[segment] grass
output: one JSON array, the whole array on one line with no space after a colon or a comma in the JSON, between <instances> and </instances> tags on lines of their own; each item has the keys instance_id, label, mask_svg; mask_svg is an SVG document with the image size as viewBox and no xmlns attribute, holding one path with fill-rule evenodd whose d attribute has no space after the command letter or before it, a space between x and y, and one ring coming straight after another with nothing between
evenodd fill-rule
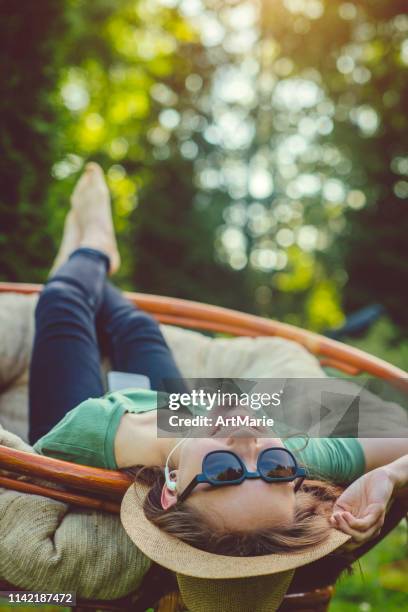
<instances>
[{"instance_id":1,"label":"grass","mask_svg":"<svg viewBox=\"0 0 408 612\"><path fill-rule=\"evenodd\" d=\"M405 521L401 521L400 525L358 563L354 564L352 575L344 575L338 580L335 597L330 608L330 612L401 612L408 609L408 575L407 566L396 562L408 559L408 553L407 531Z\"/></svg>"}]
</instances>

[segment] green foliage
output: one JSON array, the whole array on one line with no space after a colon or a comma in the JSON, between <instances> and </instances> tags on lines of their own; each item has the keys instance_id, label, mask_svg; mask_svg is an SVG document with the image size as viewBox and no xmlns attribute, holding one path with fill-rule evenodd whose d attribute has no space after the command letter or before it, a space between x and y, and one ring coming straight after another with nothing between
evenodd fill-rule
<instances>
[{"instance_id":1,"label":"green foliage","mask_svg":"<svg viewBox=\"0 0 408 612\"><path fill-rule=\"evenodd\" d=\"M57 0L43 0L40 4L24 0L17 4L9 0L0 0L0 41L2 64L2 76L0 87L0 143L1 153L0 190L0 243L2 255L0 266L0 273L3 278L18 281L37 281L43 279L52 255L52 227L49 220L48 196L51 178L51 168L57 155L61 154L58 129L62 128L64 124L56 102L56 89L61 56L59 49L63 42L65 33L64 2Z\"/></svg>"},{"instance_id":2,"label":"green foliage","mask_svg":"<svg viewBox=\"0 0 408 612\"><path fill-rule=\"evenodd\" d=\"M140 204L130 220L135 229L134 240L135 265L137 286L155 294L160 287L160 292L172 296L185 297L187 289L189 298L204 302L221 301L224 306L236 307L237 294L241 291L240 304L249 309L253 306L242 284L242 276L237 272L214 261L212 248L214 228L222 222L220 211L215 206L205 211L190 205L194 197L194 192L191 178L193 171L191 162L182 158L155 164L155 176L140 193Z\"/></svg>"},{"instance_id":3,"label":"green foliage","mask_svg":"<svg viewBox=\"0 0 408 612\"><path fill-rule=\"evenodd\" d=\"M358 339L348 339L348 343L369 353L377 356L397 366L406 371L408 370L408 341L401 338L400 331L387 317L383 317L371 328L364 338Z\"/></svg>"},{"instance_id":4,"label":"green foliage","mask_svg":"<svg viewBox=\"0 0 408 612\"><path fill-rule=\"evenodd\" d=\"M5 151L2 175L1 217L4 279L43 280L51 253L56 250L73 183L86 160L94 159L104 166L112 194L123 265L116 281L124 287L203 300L275 317L316 330L339 325L347 312L372 301L384 303L394 322L403 330L407 314L401 290L406 284L406 237L408 216L403 201L407 188L404 144L406 133L406 34L408 27L404 1L361 3L313 0L267 2L227 0L201 0L191 4L183 0L46 0L37 5L22 1L16 6L3 0L1 47L13 77L3 81L1 142Z\"/></svg>"}]
</instances>

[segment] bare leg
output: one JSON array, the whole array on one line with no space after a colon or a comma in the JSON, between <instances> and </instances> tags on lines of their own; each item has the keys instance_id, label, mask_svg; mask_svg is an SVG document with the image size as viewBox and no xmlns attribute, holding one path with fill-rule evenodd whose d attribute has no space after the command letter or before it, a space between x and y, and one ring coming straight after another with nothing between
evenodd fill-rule
<instances>
[{"instance_id":1,"label":"bare leg","mask_svg":"<svg viewBox=\"0 0 408 612\"><path fill-rule=\"evenodd\" d=\"M61 245L53 265L49 273L49 277L53 276L58 269L67 261L72 252L78 248L80 243L80 229L77 221L75 212L71 208L66 217Z\"/></svg>"},{"instance_id":2,"label":"bare leg","mask_svg":"<svg viewBox=\"0 0 408 612\"><path fill-rule=\"evenodd\" d=\"M113 225L109 192L104 177L103 172L98 164L91 162L86 167L75 188L71 198L71 209L68 213L65 222L63 235L60 248L50 272L50 277L66 262L71 254L79 247L89 247L103 252L110 258L110 274L116 273L120 265L120 257L117 246Z\"/></svg>"},{"instance_id":3,"label":"bare leg","mask_svg":"<svg viewBox=\"0 0 408 612\"><path fill-rule=\"evenodd\" d=\"M120 257L117 246L112 217L109 191L102 170L98 164L88 163L85 171L78 182L73 193L71 201L72 209L75 213L80 232L80 246L95 249L103 252L110 258L110 274L115 273L120 265Z\"/></svg>"}]
</instances>

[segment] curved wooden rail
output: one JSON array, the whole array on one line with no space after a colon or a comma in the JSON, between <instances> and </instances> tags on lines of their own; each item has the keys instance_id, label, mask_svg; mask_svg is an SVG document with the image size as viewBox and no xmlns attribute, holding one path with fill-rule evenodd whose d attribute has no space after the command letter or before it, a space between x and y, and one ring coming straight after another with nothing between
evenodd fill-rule
<instances>
[{"instance_id":1,"label":"curved wooden rail","mask_svg":"<svg viewBox=\"0 0 408 612\"><path fill-rule=\"evenodd\" d=\"M330 585L323 588L318 588L306 593L286 593L286 594L279 608L279 612L292 612L296 610L299 612L305 612L308 610L316 612L322 612L326 611L334 593L334 585Z\"/></svg>"},{"instance_id":2,"label":"curved wooden rail","mask_svg":"<svg viewBox=\"0 0 408 612\"><path fill-rule=\"evenodd\" d=\"M40 455L17 450L0 445L0 469L21 475L38 478L61 484L71 488L102 495L108 495L112 498L120 500L132 482L132 478L123 472L92 467L76 464Z\"/></svg>"},{"instance_id":3,"label":"curved wooden rail","mask_svg":"<svg viewBox=\"0 0 408 612\"><path fill-rule=\"evenodd\" d=\"M89 509L113 513L120 514L120 503L116 503L112 501L100 499L70 492L68 493L60 490L29 483L13 478L4 477L0 476L0 486L9 489L33 495L44 496L59 501L80 507L85 507Z\"/></svg>"}]
</instances>

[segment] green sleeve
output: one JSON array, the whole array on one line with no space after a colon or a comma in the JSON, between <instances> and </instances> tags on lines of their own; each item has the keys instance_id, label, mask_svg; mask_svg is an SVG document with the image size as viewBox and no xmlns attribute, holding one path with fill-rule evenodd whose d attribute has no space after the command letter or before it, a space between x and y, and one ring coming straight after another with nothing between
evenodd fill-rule
<instances>
[{"instance_id":1,"label":"green sleeve","mask_svg":"<svg viewBox=\"0 0 408 612\"><path fill-rule=\"evenodd\" d=\"M120 392L111 393L102 398L86 400L69 412L65 416L51 431L37 441L34 447L37 453L79 464L110 469L117 469L114 453L114 443L117 430L122 416L127 412L139 413L157 409L158 399L158 394L154 391L138 389L130 389Z\"/></svg>"},{"instance_id":2,"label":"green sleeve","mask_svg":"<svg viewBox=\"0 0 408 612\"><path fill-rule=\"evenodd\" d=\"M365 473L365 459L362 447L357 438L311 438L308 443L305 449L301 451L296 451L296 446L299 446L299 440L295 439L290 439L286 442L286 446L293 451L299 463L305 467L309 478L323 479L339 483L348 483L353 481Z\"/></svg>"}]
</instances>

